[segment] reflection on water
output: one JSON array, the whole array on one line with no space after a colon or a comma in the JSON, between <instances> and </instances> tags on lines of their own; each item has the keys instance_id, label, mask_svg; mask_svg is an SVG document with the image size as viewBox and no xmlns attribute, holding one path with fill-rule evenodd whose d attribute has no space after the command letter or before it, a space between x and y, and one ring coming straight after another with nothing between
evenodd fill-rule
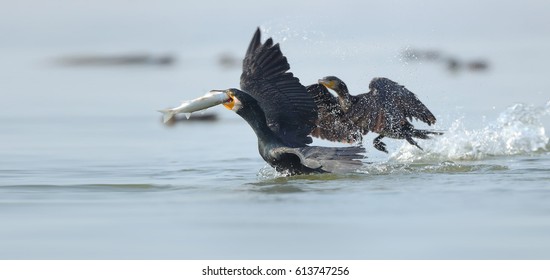
<instances>
[{"instance_id":1,"label":"reflection on water","mask_svg":"<svg viewBox=\"0 0 550 280\"><path fill-rule=\"evenodd\" d=\"M418 173L445 173L449 174L456 173L479 172L484 173L482 172L501 171L508 170L508 167L496 164L457 163L449 161L438 163L410 163L406 164L396 163L377 163L362 169L360 172L373 175L405 174Z\"/></svg>"}]
</instances>

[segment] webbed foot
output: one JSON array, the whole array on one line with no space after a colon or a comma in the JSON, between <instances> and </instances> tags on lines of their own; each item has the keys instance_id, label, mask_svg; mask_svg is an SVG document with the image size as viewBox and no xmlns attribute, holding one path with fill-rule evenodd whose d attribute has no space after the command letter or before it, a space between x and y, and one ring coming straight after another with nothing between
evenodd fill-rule
<instances>
[{"instance_id":1,"label":"webbed foot","mask_svg":"<svg viewBox=\"0 0 550 280\"><path fill-rule=\"evenodd\" d=\"M379 135L381 136L376 137L373 142L374 147L378 150L383 152L388 153L387 149L386 148L386 144L382 142L381 143L381 139L385 136Z\"/></svg>"},{"instance_id":2,"label":"webbed foot","mask_svg":"<svg viewBox=\"0 0 550 280\"><path fill-rule=\"evenodd\" d=\"M423 148L422 148L418 145L416 141L414 141L411 137L407 137L406 139L410 144L415 146L421 150L423 151Z\"/></svg>"}]
</instances>

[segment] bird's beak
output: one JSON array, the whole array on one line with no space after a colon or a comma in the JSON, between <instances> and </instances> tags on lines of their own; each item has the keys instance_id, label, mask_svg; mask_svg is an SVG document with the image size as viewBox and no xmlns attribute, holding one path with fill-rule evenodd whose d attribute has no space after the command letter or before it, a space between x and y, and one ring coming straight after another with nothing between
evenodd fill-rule
<instances>
[{"instance_id":1,"label":"bird's beak","mask_svg":"<svg viewBox=\"0 0 550 280\"><path fill-rule=\"evenodd\" d=\"M233 110L236 103L235 99L236 99L232 92L230 91L228 91L227 95L228 99L223 104L223 106L230 110Z\"/></svg>"},{"instance_id":2,"label":"bird's beak","mask_svg":"<svg viewBox=\"0 0 550 280\"><path fill-rule=\"evenodd\" d=\"M225 107L230 110L236 112L241 108L242 108L242 104L240 100L235 96L233 91L231 90L229 90L226 92L229 99L225 102L223 103L224 107Z\"/></svg>"},{"instance_id":3,"label":"bird's beak","mask_svg":"<svg viewBox=\"0 0 550 280\"><path fill-rule=\"evenodd\" d=\"M330 81L323 78L318 80L318 83L330 89L333 89L334 91L335 85L334 81Z\"/></svg>"}]
</instances>

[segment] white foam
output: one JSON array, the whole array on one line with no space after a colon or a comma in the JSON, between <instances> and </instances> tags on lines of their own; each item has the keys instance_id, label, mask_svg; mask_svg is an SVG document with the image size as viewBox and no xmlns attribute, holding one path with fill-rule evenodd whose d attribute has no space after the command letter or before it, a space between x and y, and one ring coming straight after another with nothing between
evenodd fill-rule
<instances>
[{"instance_id":1,"label":"white foam","mask_svg":"<svg viewBox=\"0 0 550 280\"><path fill-rule=\"evenodd\" d=\"M266 180L273 179L281 177L285 177L289 175L288 174L284 174L276 171L275 168L271 167L271 166L267 164L262 168L261 168L257 174L258 181L259 180Z\"/></svg>"},{"instance_id":2,"label":"white foam","mask_svg":"<svg viewBox=\"0 0 550 280\"><path fill-rule=\"evenodd\" d=\"M495 156L503 156L527 154L548 150L549 140L541 120L546 115L550 115L550 100L544 107L522 104L516 104L501 112L498 118L481 129L469 129L463 125L463 119L457 119L443 135L418 143L424 148L424 152L405 142L398 150L391 155L390 161L409 162L440 160L477 160Z\"/></svg>"}]
</instances>

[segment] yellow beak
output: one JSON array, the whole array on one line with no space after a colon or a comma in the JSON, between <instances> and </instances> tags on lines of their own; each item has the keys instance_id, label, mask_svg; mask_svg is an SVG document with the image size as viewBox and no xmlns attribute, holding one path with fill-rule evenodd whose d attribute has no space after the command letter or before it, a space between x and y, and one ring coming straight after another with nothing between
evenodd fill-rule
<instances>
[{"instance_id":1,"label":"yellow beak","mask_svg":"<svg viewBox=\"0 0 550 280\"><path fill-rule=\"evenodd\" d=\"M233 94L231 93L228 94L229 100L223 103L223 106L230 110L234 110L233 109L235 105L235 98Z\"/></svg>"},{"instance_id":2,"label":"yellow beak","mask_svg":"<svg viewBox=\"0 0 550 280\"><path fill-rule=\"evenodd\" d=\"M319 79L318 82L320 84L321 84L326 87L330 89L335 89L335 82L333 81L331 81L323 79Z\"/></svg>"}]
</instances>

